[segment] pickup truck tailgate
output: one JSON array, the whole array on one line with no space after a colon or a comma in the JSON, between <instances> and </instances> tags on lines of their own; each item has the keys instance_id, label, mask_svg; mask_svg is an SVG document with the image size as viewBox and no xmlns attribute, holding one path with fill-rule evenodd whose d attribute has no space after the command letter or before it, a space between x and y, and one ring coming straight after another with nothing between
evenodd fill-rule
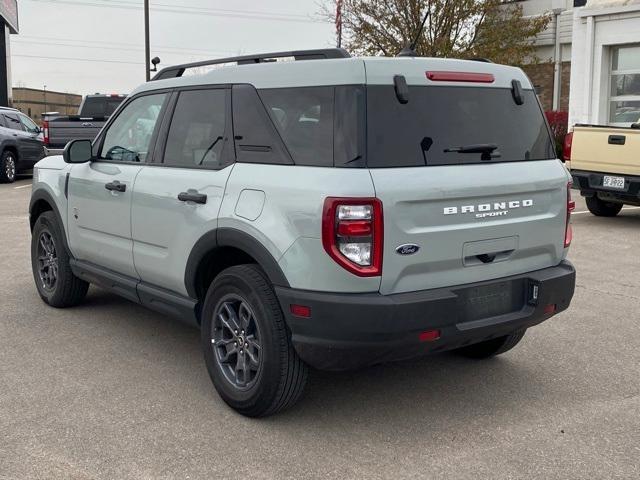
<instances>
[{"instance_id":1,"label":"pickup truck tailgate","mask_svg":"<svg viewBox=\"0 0 640 480\"><path fill-rule=\"evenodd\" d=\"M640 129L584 125L576 125L574 128L571 153L571 169L598 172L640 176Z\"/></svg>"}]
</instances>

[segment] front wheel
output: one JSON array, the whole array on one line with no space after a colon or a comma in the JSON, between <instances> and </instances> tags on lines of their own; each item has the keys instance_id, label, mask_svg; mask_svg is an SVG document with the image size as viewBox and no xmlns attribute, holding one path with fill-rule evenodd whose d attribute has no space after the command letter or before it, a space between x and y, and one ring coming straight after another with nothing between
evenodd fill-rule
<instances>
[{"instance_id":1,"label":"front wheel","mask_svg":"<svg viewBox=\"0 0 640 480\"><path fill-rule=\"evenodd\" d=\"M606 202L594 195L593 197L586 197L586 204L588 209L593 215L607 217L613 217L617 215L621 210L623 208L623 204L618 203Z\"/></svg>"},{"instance_id":2,"label":"front wheel","mask_svg":"<svg viewBox=\"0 0 640 480\"><path fill-rule=\"evenodd\" d=\"M290 334L271 284L262 270L257 265L241 265L228 268L218 275L209 288L203 308L201 335L206 365L216 390L225 402L240 413L247 416L258 417L274 414L295 404L302 394L308 373L308 368L297 355L291 343Z\"/></svg>"},{"instance_id":3,"label":"front wheel","mask_svg":"<svg viewBox=\"0 0 640 480\"><path fill-rule=\"evenodd\" d=\"M59 225L53 212L47 211L40 215L35 222L32 234L31 252L32 270L37 290L43 301L51 306L59 308L74 306L80 303L85 297L88 290L89 284L74 275L70 265L70 257L63 243L62 227Z\"/></svg>"},{"instance_id":4,"label":"front wheel","mask_svg":"<svg viewBox=\"0 0 640 480\"><path fill-rule=\"evenodd\" d=\"M505 336L466 346L454 351L468 358L481 359L488 358L507 352L516 346L522 339L527 329L522 329Z\"/></svg>"},{"instance_id":5,"label":"front wheel","mask_svg":"<svg viewBox=\"0 0 640 480\"><path fill-rule=\"evenodd\" d=\"M17 160L15 154L12 152L7 150L1 155L0 160L0 183L12 183L16 180L17 166Z\"/></svg>"}]
</instances>

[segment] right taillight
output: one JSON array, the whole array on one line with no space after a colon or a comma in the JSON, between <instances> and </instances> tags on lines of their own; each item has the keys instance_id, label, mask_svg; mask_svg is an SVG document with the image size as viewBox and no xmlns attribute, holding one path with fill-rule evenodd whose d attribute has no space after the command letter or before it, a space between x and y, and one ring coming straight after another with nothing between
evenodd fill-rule
<instances>
[{"instance_id":1,"label":"right taillight","mask_svg":"<svg viewBox=\"0 0 640 480\"><path fill-rule=\"evenodd\" d=\"M569 247L572 241L572 227L570 222L571 218L571 214L575 208L575 203L572 199L571 191L572 185L571 181L567 185L567 198L566 221L565 235L564 246L565 248Z\"/></svg>"},{"instance_id":2,"label":"right taillight","mask_svg":"<svg viewBox=\"0 0 640 480\"><path fill-rule=\"evenodd\" d=\"M562 159L566 162L571 160L571 154L572 144L573 132L568 132L565 137L563 144Z\"/></svg>"},{"instance_id":3,"label":"right taillight","mask_svg":"<svg viewBox=\"0 0 640 480\"><path fill-rule=\"evenodd\" d=\"M364 277L377 276L381 275L382 265L383 231L382 204L380 200L375 198L344 198L328 197L324 203L322 225L322 238L324 249L334 261L353 274Z\"/></svg>"},{"instance_id":4,"label":"right taillight","mask_svg":"<svg viewBox=\"0 0 640 480\"><path fill-rule=\"evenodd\" d=\"M49 122L47 121L43 121L43 125L42 129L43 133L43 138L44 144L48 146L49 144Z\"/></svg>"}]
</instances>

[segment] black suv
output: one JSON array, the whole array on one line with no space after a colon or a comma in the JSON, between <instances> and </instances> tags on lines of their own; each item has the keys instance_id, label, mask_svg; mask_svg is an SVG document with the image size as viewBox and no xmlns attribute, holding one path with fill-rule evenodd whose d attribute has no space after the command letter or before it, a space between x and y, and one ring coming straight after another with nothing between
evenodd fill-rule
<instances>
[{"instance_id":1,"label":"black suv","mask_svg":"<svg viewBox=\"0 0 640 480\"><path fill-rule=\"evenodd\" d=\"M0 107L0 183L12 183L15 179L18 171L31 169L41 159L45 156L43 137L40 127L31 119L16 109Z\"/></svg>"}]
</instances>

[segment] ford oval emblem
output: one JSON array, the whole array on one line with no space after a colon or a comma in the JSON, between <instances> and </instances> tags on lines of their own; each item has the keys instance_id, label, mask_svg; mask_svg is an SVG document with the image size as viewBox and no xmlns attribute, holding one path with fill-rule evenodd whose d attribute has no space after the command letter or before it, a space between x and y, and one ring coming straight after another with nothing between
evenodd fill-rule
<instances>
[{"instance_id":1,"label":"ford oval emblem","mask_svg":"<svg viewBox=\"0 0 640 480\"><path fill-rule=\"evenodd\" d=\"M418 252L420 248L418 245L414 244L404 244L402 245L401 245L396 248L396 252L400 255L410 255L414 254Z\"/></svg>"}]
</instances>

